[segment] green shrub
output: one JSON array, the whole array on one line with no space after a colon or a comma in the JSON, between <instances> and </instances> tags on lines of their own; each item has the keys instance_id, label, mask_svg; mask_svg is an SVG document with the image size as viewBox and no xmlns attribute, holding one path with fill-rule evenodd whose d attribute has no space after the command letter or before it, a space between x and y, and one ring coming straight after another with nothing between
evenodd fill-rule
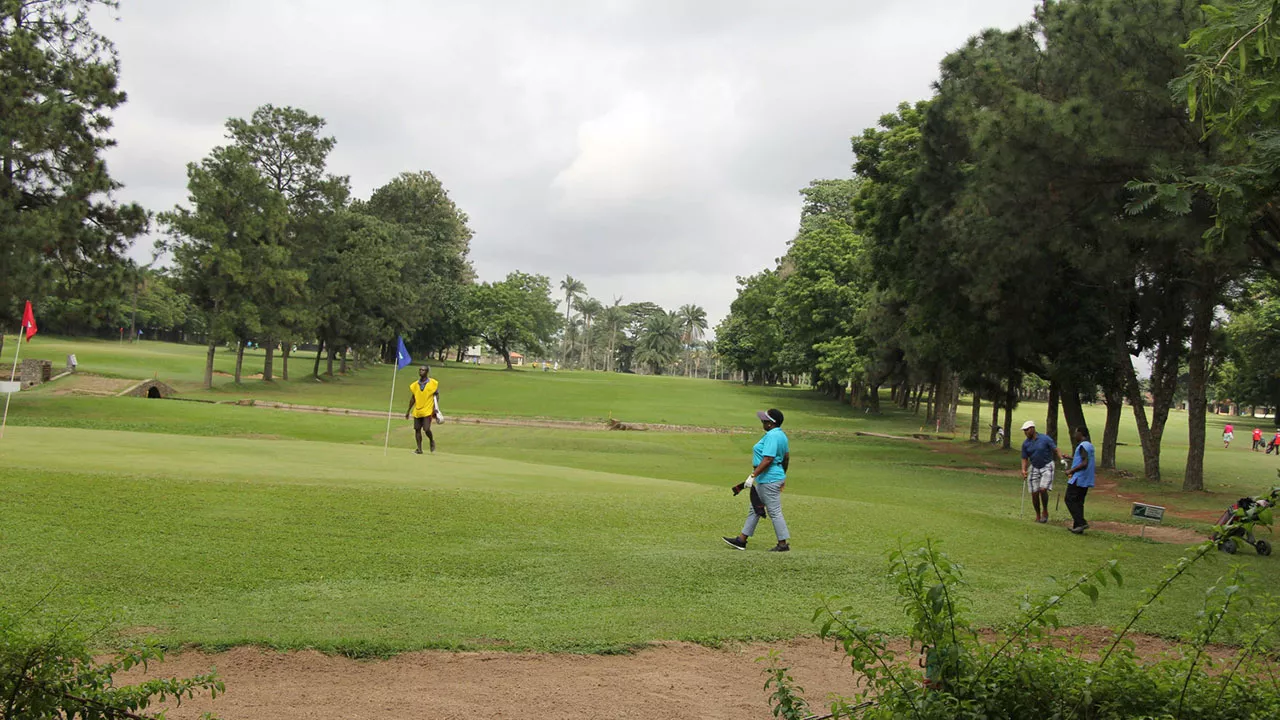
<instances>
[{"instance_id":1,"label":"green shrub","mask_svg":"<svg viewBox=\"0 0 1280 720\"><path fill-rule=\"evenodd\" d=\"M164 659L162 651L151 643L136 644L118 652L109 660L97 661L90 650L90 637L81 631L74 620L52 621L39 619L35 610L16 612L0 609L0 718L15 720L55 718L79 718L83 720L109 720L165 717L163 712L147 712L152 705L172 699L179 703L207 690L213 698L224 691L223 683L212 673L185 679L157 679L130 686L116 686L115 674Z\"/></svg>"},{"instance_id":2,"label":"green shrub","mask_svg":"<svg viewBox=\"0 0 1280 720\"><path fill-rule=\"evenodd\" d=\"M1021 618L996 639L983 639L968 623L963 568L930 542L917 550L891 552L889 573L909 624L910 653L897 654L886 636L862 623L854 607L841 606L836 598L823 598L814 618L824 639L837 640L862 683L854 697L834 700L829 717L874 720L1025 720L1103 720L1137 718L1224 720L1280 717L1280 688L1270 667L1274 633L1280 626L1280 608L1274 598L1249 596L1243 571L1236 567L1206 590L1203 607L1197 614L1198 630L1167 658L1139 658L1127 635L1172 584L1184 578L1190 569L1219 547L1229 528L1218 528L1215 538L1197 546L1169 567L1163 579L1145 592L1126 626L1117 629L1096 654L1053 633L1059 628L1058 611L1069 598L1083 596L1094 603L1107 585L1124 581L1116 560L1108 561L1038 599L1024 601ZM769 685L775 704L787 702L785 717L798 717L792 709L806 706L776 655L771 660ZM1205 652L1210 643L1226 636L1239 646L1230 658L1216 661ZM1229 525L1247 530L1271 521L1270 512L1236 517Z\"/></svg>"}]
</instances>

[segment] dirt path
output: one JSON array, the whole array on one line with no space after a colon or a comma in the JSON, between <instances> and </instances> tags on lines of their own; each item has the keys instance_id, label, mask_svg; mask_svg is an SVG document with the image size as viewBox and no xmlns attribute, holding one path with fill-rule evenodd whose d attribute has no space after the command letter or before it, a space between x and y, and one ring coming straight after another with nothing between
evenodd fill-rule
<instances>
[{"instance_id":1,"label":"dirt path","mask_svg":"<svg viewBox=\"0 0 1280 720\"><path fill-rule=\"evenodd\" d=\"M319 718L394 718L430 720L518 719L563 720L582 718L645 720L764 720L771 718L762 665L754 660L777 648L814 709L825 707L832 692L848 696L855 692L855 680L842 654L814 637L785 642L747 645L718 650L686 643L663 643L635 654L610 656L488 652L416 652L376 661L357 661L311 651L278 653L245 647L214 655L193 651L173 655L146 675L135 671L119 678L130 683L146 677L195 675L215 666L226 684L226 694L213 701L203 698L172 709L167 716L176 720L193 719L210 710L226 720L296 720ZM1085 640L1084 653L1094 655L1110 641L1110 631L1096 626L1061 630L1060 636ZM1140 657L1154 659L1174 650L1168 641L1136 634L1131 638ZM1211 646L1208 654L1219 659L1232 655L1231 648ZM901 640L891 645L902 657L916 657Z\"/></svg>"},{"instance_id":2,"label":"dirt path","mask_svg":"<svg viewBox=\"0 0 1280 720\"><path fill-rule=\"evenodd\" d=\"M390 718L434 720L519 719L561 720L573 718L755 720L771 718L761 664L753 661L772 647L780 649L807 697L820 704L829 691L853 692L853 676L841 656L816 638L718 651L687 643L667 643L630 655L603 656L430 651L404 654L384 661L356 661L311 651L278 653L245 647L214 655L192 652L173 655L161 665L152 665L152 676L189 676L216 667L226 684L226 694L211 702L205 697L170 710L172 720L193 719L210 710L226 720L281 720L321 718Z\"/></svg>"}]
</instances>

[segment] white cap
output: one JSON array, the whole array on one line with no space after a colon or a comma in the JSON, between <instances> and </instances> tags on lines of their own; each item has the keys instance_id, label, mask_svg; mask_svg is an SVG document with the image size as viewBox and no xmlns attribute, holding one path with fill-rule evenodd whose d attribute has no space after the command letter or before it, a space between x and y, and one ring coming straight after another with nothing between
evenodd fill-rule
<instances>
[{"instance_id":1,"label":"white cap","mask_svg":"<svg viewBox=\"0 0 1280 720\"><path fill-rule=\"evenodd\" d=\"M1036 427L1035 422L1031 420L1028 420L1022 425L1021 429L1024 431L1028 429L1032 429Z\"/></svg>"}]
</instances>

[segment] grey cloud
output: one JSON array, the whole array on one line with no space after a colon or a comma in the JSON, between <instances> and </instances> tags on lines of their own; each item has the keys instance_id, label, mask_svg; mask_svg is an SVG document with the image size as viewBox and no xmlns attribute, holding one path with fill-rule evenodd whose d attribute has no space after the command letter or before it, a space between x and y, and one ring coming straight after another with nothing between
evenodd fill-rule
<instances>
[{"instance_id":1,"label":"grey cloud","mask_svg":"<svg viewBox=\"0 0 1280 720\"><path fill-rule=\"evenodd\" d=\"M362 197L400 172L431 169L472 219L474 264L484 280L515 270L583 277L596 297L654 301L671 308L691 301L704 305L714 323L725 313L737 287L733 277L758 271L782 254L797 225L800 189L813 179L849 175L849 138L903 101L926 97L941 57L986 26L1012 27L1028 20L1035 3L1025 0L800 1L618 0L546 3L478 2L230 0L216 3L124 0L117 22L98 23L118 44L129 103L116 117L117 147L108 158L115 176L127 185L120 197L162 210L185 198L185 167L220 142L226 117L249 115L259 104L295 105L326 118L338 144L330 164Z\"/></svg>"}]
</instances>

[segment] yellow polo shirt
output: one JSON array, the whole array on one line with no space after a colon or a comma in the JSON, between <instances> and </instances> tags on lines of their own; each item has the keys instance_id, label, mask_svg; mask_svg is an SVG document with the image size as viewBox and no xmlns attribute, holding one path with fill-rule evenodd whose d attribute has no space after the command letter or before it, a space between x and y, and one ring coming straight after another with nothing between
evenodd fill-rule
<instances>
[{"instance_id":1,"label":"yellow polo shirt","mask_svg":"<svg viewBox=\"0 0 1280 720\"><path fill-rule=\"evenodd\" d=\"M423 388L418 380L413 381L410 388L414 398L414 408L412 413L413 417L420 418L430 417L434 414L435 406L435 395L438 390L438 381L432 377Z\"/></svg>"}]
</instances>

